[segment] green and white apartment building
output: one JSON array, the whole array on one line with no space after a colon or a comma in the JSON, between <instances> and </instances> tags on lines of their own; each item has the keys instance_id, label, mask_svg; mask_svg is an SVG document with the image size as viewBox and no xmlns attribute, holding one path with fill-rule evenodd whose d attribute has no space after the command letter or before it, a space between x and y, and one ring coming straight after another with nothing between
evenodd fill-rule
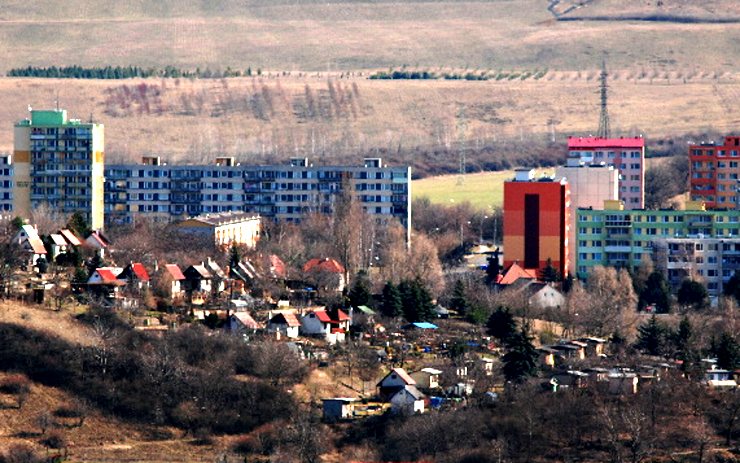
<instances>
[{"instance_id":1,"label":"green and white apartment building","mask_svg":"<svg viewBox=\"0 0 740 463\"><path fill-rule=\"evenodd\" d=\"M683 210L668 209L654 210L625 210L621 201L605 201L603 210L579 207L576 218L577 236L575 257L578 277L586 278L590 269L596 266L609 266L634 269L641 264L643 257L650 257L657 268L662 270L673 287L677 288L686 277L705 282L711 298L715 298L722 293L724 285L734 272L740 270L740 210L706 210L702 202L688 202Z\"/></svg>"}]
</instances>

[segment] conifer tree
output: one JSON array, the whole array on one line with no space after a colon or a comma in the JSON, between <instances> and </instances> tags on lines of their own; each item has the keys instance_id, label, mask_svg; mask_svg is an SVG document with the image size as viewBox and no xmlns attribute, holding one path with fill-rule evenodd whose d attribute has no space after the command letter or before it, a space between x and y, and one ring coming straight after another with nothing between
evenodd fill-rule
<instances>
[{"instance_id":1,"label":"conifer tree","mask_svg":"<svg viewBox=\"0 0 740 463\"><path fill-rule=\"evenodd\" d=\"M521 383L528 377L537 375L538 369L537 362L538 354L532 343L532 339L523 328L521 331L510 337L506 345L508 352L502 357L504 375L508 382Z\"/></svg>"},{"instance_id":2,"label":"conifer tree","mask_svg":"<svg viewBox=\"0 0 740 463\"><path fill-rule=\"evenodd\" d=\"M381 308L382 313L386 316L391 317L400 317L403 313L403 307L400 290L390 281L386 283L383 289L383 302Z\"/></svg>"},{"instance_id":3,"label":"conifer tree","mask_svg":"<svg viewBox=\"0 0 740 463\"><path fill-rule=\"evenodd\" d=\"M635 347L649 355L660 355L664 353L665 344L667 332L666 327L658 321L654 314L647 323L642 325L638 329L638 338Z\"/></svg>"},{"instance_id":4,"label":"conifer tree","mask_svg":"<svg viewBox=\"0 0 740 463\"><path fill-rule=\"evenodd\" d=\"M465 285L463 281L458 279L455 284L450 302L450 308L458 312L463 315L466 314L469 308L469 304L466 297L465 290L466 290Z\"/></svg>"},{"instance_id":5,"label":"conifer tree","mask_svg":"<svg viewBox=\"0 0 740 463\"><path fill-rule=\"evenodd\" d=\"M498 339L503 343L507 343L509 339L516 335L517 329L517 324L508 308L501 306L499 306L490 316L487 322L487 332L492 336Z\"/></svg>"}]
</instances>

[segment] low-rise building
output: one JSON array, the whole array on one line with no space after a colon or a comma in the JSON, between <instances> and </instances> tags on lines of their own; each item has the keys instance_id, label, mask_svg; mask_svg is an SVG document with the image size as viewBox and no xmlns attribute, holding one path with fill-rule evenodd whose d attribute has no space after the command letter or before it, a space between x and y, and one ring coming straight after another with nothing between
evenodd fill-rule
<instances>
[{"instance_id":1,"label":"low-rise building","mask_svg":"<svg viewBox=\"0 0 740 463\"><path fill-rule=\"evenodd\" d=\"M205 237L221 247L227 247L233 244L245 246L253 249L256 245L261 233L261 220L258 214L235 211L229 211L212 214L205 214L189 218L175 225L179 232L196 236Z\"/></svg>"}]
</instances>

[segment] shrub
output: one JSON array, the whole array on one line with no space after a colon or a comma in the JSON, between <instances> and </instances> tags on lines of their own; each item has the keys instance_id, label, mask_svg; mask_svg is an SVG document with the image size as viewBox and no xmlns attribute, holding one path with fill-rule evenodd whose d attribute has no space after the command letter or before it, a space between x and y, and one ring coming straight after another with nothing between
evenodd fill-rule
<instances>
[{"instance_id":1,"label":"shrub","mask_svg":"<svg viewBox=\"0 0 740 463\"><path fill-rule=\"evenodd\" d=\"M67 440L63 433L59 431L51 431L45 438L40 441L41 444L50 449L62 449L67 447Z\"/></svg>"}]
</instances>

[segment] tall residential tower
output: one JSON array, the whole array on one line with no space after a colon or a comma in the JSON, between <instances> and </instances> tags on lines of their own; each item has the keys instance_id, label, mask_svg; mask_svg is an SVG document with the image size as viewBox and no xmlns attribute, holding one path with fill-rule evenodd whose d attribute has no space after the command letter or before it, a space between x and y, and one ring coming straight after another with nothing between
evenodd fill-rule
<instances>
[{"instance_id":1,"label":"tall residential tower","mask_svg":"<svg viewBox=\"0 0 740 463\"><path fill-rule=\"evenodd\" d=\"M92 229L101 229L104 224L104 129L102 124L69 119L66 110L31 110L31 117L15 124L13 161L13 212L22 217L28 217L33 209L45 203L53 210L68 214L79 212L85 216Z\"/></svg>"}]
</instances>

